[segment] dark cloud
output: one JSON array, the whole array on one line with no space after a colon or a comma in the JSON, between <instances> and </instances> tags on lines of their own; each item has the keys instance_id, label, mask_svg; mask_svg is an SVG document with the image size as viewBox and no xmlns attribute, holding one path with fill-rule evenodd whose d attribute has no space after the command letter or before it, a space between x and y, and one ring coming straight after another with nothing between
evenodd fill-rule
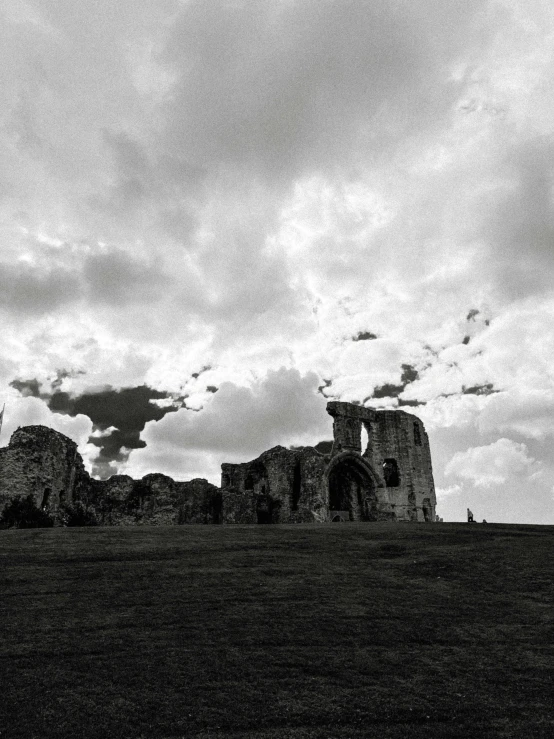
<instances>
[{"instance_id":1,"label":"dark cloud","mask_svg":"<svg viewBox=\"0 0 554 739\"><path fill-rule=\"evenodd\" d=\"M483 395L489 395L500 391L494 389L493 383L485 383L487 384L471 386L471 387L462 386L462 394Z\"/></svg>"},{"instance_id":2,"label":"dark cloud","mask_svg":"<svg viewBox=\"0 0 554 739\"><path fill-rule=\"evenodd\" d=\"M75 377L86 374L85 370L73 370L69 371L65 369L60 369L56 371L56 376L50 383L52 390L58 389L62 384L64 379Z\"/></svg>"},{"instance_id":3,"label":"dark cloud","mask_svg":"<svg viewBox=\"0 0 554 739\"><path fill-rule=\"evenodd\" d=\"M358 341L371 340L377 339L379 337L377 335L369 331L364 331L359 333L351 339L354 341Z\"/></svg>"},{"instance_id":4,"label":"dark cloud","mask_svg":"<svg viewBox=\"0 0 554 739\"><path fill-rule=\"evenodd\" d=\"M15 379L9 383L9 385L19 391L23 397L40 397L40 390L41 384L35 379L23 380L19 379Z\"/></svg>"},{"instance_id":5,"label":"dark cloud","mask_svg":"<svg viewBox=\"0 0 554 739\"><path fill-rule=\"evenodd\" d=\"M325 390L331 386L333 381L331 380L323 379L323 384L319 386L318 387L317 389L320 394L327 398L328 396L326 395Z\"/></svg>"},{"instance_id":6,"label":"dark cloud","mask_svg":"<svg viewBox=\"0 0 554 739\"><path fill-rule=\"evenodd\" d=\"M406 406L407 407L416 407L421 406L426 404L426 401L412 400L405 400L401 398L398 398L398 407Z\"/></svg>"},{"instance_id":7,"label":"dark cloud","mask_svg":"<svg viewBox=\"0 0 554 739\"><path fill-rule=\"evenodd\" d=\"M58 389L62 378L75 374L61 369L51 384L52 391L41 391L41 384L37 379L21 380L15 379L9 384L25 396L41 397L52 412L76 416L81 414L89 417L96 432L108 432L104 435L92 435L88 441L99 448L99 452L93 466L93 473L103 477L116 473L118 464L126 460L130 450L145 447L145 442L140 439L140 434L148 421L156 421L184 406L184 398L171 395L165 392L152 389L145 385L117 390L108 387L97 392L88 392L75 396ZM172 404L160 406L150 401L155 400L171 400ZM216 387L210 392L216 392Z\"/></svg>"},{"instance_id":8,"label":"dark cloud","mask_svg":"<svg viewBox=\"0 0 554 739\"><path fill-rule=\"evenodd\" d=\"M211 365L207 365L202 367L202 369L198 372L192 373L192 378L197 379L200 375L201 374L212 369Z\"/></svg>"},{"instance_id":9,"label":"dark cloud","mask_svg":"<svg viewBox=\"0 0 554 739\"><path fill-rule=\"evenodd\" d=\"M39 382L36 378L25 380L17 378L10 382L9 385L19 391L24 398L30 396L40 398L49 401L55 391L57 391L62 384L64 379L70 378L86 374L84 370L76 370L58 369L53 379Z\"/></svg>"},{"instance_id":10,"label":"dark cloud","mask_svg":"<svg viewBox=\"0 0 554 739\"><path fill-rule=\"evenodd\" d=\"M0 263L0 306L11 312L18 313L29 316L34 316L53 311L62 306L79 298L80 290L80 282L75 273L61 266L43 268L18 262L14 264Z\"/></svg>"},{"instance_id":11,"label":"dark cloud","mask_svg":"<svg viewBox=\"0 0 554 739\"><path fill-rule=\"evenodd\" d=\"M165 290L173 281L170 277L163 273L159 265L139 259L121 249L114 248L109 250L102 250L90 255L85 259L83 267L83 276L87 289L90 301L94 303L106 303L112 305L124 305L130 303L152 302L160 299L164 296Z\"/></svg>"},{"instance_id":12,"label":"dark cloud","mask_svg":"<svg viewBox=\"0 0 554 739\"><path fill-rule=\"evenodd\" d=\"M402 370L401 381L399 385L387 383L381 386L375 388L373 394L364 399L364 403L368 400L373 399L377 399L393 397L398 397L405 389L407 385L419 379L419 375L417 371L412 365L402 364ZM401 403L399 399L399 404L407 405L418 404L418 401L404 401Z\"/></svg>"},{"instance_id":13,"label":"dark cloud","mask_svg":"<svg viewBox=\"0 0 554 739\"><path fill-rule=\"evenodd\" d=\"M180 79L171 96L168 112L167 145L189 161L212 167L222 164L245 167L259 176L280 181L322 168L357 167L356 153L362 149L376 157L384 154L399 138L434 127L448 113L459 92L447 68L469 41L474 11L484 4L479 0L461 3L432 0L423 4L319 0L277 3L273 1L223 3L212 0L193 0L185 4L161 59Z\"/></svg>"},{"instance_id":14,"label":"dark cloud","mask_svg":"<svg viewBox=\"0 0 554 739\"><path fill-rule=\"evenodd\" d=\"M59 391L54 392L49 401L51 411L67 413L73 416L80 414L88 416L92 421L95 428L102 431L115 427L107 436L91 437L90 442L99 447L99 454L95 462L94 474L101 474L114 468L112 464L124 461L128 455L128 450L145 447L145 443L140 438L140 434L148 421L158 421L168 413L176 411L181 403L162 407L150 402L154 400L167 400L170 396L166 392L158 391L144 385L138 387L115 390L110 388L94 393L85 393L73 398L67 393Z\"/></svg>"}]
</instances>

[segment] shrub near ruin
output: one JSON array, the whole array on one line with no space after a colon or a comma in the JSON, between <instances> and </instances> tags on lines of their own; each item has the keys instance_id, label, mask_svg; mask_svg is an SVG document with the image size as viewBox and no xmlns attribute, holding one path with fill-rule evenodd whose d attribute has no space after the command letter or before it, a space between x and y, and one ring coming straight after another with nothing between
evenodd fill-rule
<instances>
[{"instance_id":1,"label":"shrub near ruin","mask_svg":"<svg viewBox=\"0 0 554 739\"><path fill-rule=\"evenodd\" d=\"M5 507L0 518L0 528L45 528L54 526L54 520L48 510L39 508L36 504L32 493L25 497L21 496L17 496L10 501Z\"/></svg>"},{"instance_id":2,"label":"shrub near ruin","mask_svg":"<svg viewBox=\"0 0 554 739\"><path fill-rule=\"evenodd\" d=\"M71 527L97 526L99 523L95 510L91 507L86 505L80 501L61 506L57 515L57 520L61 526Z\"/></svg>"}]
</instances>

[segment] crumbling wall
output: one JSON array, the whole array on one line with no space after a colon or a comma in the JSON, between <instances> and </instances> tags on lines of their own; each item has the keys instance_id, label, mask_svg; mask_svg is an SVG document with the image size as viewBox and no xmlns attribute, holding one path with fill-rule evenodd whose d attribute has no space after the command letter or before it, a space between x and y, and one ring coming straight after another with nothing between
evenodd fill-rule
<instances>
[{"instance_id":1,"label":"crumbling wall","mask_svg":"<svg viewBox=\"0 0 554 739\"><path fill-rule=\"evenodd\" d=\"M195 523L220 523L220 490L205 479L196 479L185 482L180 482L160 473L150 473L138 481L124 475L114 476L105 481L93 481L94 493L89 500L99 514L101 522L105 525L169 525Z\"/></svg>"},{"instance_id":2,"label":"crumbling wall","mask_svg":"<svg viewBox=\"0 0 554 739\"><path fill-rule=\"evenodd\" d=\"M104 525L156 525L190 523L220 523L222 518L221 507L221 490L202 478L186 482L177 482L160 473L148 474L138 481L126 475L116 475L107 480L93 480L86 471L76 444L69 438L49 428L41 426L28 426L17 430L12 436L8 447L0 449L0 510L15 496L32 494L38 507L44 506L54 511L62 504L79 500L94 510L100 523Z\"/></svg>"},{"instance_id":3,"label":"crumbling wall","mask_svg":"<svg viewBox=\"0 0 554 739\"><path fill-rule=\"evenodd\" d=\"M419 521L434 520L436 501L428 438L422 423L415 415L401 411L380 411L375 413L374 432L372 436L372 446L367 453L376 465L386 466L386 460L396 460L399 479L397 484L387 488L397 519Z\"/></svg>"},{"instance_id":4,"label":"crumbling wall","mask_svg":"<svg viewBox=\"0 0 554 739\"><path fill-rule=\"evenodd\" d=\"M223 522L222 503L222 494L220 489L203 478L196 478L190 481L175 483L176 494L175 503L177 511L177 517L175 523L182 524L219 524Z\"/></svg>"},{"instance_id":5,"label":"crumbling wall","mask_svg":"<svg viewBox=\"0 0 554 739\"><path fill-rule=\"evenodd\" d=\"M359 453L369 462L381 481L377 487L380 508L385 517L387 504L391 508L395 519L421 521L435 519L436 499L432 470L429 440L423 424L415 415L399 410L378 410L332 400L326 407L333 419L334 441L332 457L345 451ZM361 449L360 442L362 425L367 430L368 442L366 449Z\"/></svg>"},{"instance_id":6,"label":"crumbling wall","mask_svg":"<svg viewBox=\"0 0 554 739\"><path fill-rule=\"evenodd\" d=\"M80 500L95 510L101 523L108 525L133 525L320 522L330 520L330 488L347 491L338 497L347 502L349 520L394 520L434 521L436 502L428 437L422 423L416 416L402 411L380 411L334 400L326 408L333 419L334 440L329 454L312 447L289 449L277 446L261 454L257 459L241 464L222 464L221 490L202 478L180 483L163 474L152 473L137 481L126 475L117 475L105 481L92 480L86 472L75 443L62 434L42 426L30 426L19 429L13 434L8 447L0 450L0 510L13 496L33 494L37 505L55 509L64 503ZM361 431L364 426L368 434L367 449L361 449Z\"/></svg>"},{"instance_id":7,"label":"crumbling wall","mask_svg":"<svg viewBox=\"0 0 554 739\"><path fill-rule=\"evenodd\" d=\"M37 425L19 428L12 435L9 446L0 450L0 509L12 498L19 495L26 496L32 494L38 507L56 508L63 503L68 503L80 496L89 480L76 444L72 440L60 433L46 427Z\"/></svg>"},{"instance_id":8,"label":"crumbling wall","mask_svg":"<svg viewBox=\"0 0 554 739\"><path fill-rule=\"evenodd\" d=\"M250 462L239 464L222 464L222 475L223 515L225 523L283 523L324 521L326 516L326 502L324 476L327 459L312 447L292 450L277 445Z\"/></svg>"}]
</instances>

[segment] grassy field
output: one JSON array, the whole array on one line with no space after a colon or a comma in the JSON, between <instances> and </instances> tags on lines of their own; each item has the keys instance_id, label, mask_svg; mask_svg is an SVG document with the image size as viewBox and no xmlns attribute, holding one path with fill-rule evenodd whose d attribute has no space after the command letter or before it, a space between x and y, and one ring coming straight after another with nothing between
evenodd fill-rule
<instances>
[{"instance_id":1,"label":"grassy field","mask_svg":"<svg viewBox=\"0 0 554 739\"><path fill-rule=\"evenodd\" d=\"M336 737L459 737L554 737L554 527L465 524L337 524L331 525L57 529L0 531L0 739L218 738L317 739Z\"/></svg>"}]
</instances>

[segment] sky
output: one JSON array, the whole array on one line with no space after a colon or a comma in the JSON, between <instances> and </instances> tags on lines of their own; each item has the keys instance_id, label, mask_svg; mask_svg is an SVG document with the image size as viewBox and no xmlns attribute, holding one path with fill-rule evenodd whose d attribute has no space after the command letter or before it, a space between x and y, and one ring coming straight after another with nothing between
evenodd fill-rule
<instances>
[{"instance_id":1,"label":"sky","mask_svg":"<svg viewBox=\"0 0 554 739\"><path fill-rule=\"evenodd\" d=\"M0 446L22 425L42 423L73 437L93 475L164 473L183 480L202 476L219 485L221 462L249 461L271 446L312 444L333 437L326 401L339 400L415 413L424 423L430 438L439 514L446 521L465 521L468 506L477 520L554 524L554 188L554 7L549 0L114 0L0 0L0 400L6 403Z\"/></svg>"}]
</instances>

